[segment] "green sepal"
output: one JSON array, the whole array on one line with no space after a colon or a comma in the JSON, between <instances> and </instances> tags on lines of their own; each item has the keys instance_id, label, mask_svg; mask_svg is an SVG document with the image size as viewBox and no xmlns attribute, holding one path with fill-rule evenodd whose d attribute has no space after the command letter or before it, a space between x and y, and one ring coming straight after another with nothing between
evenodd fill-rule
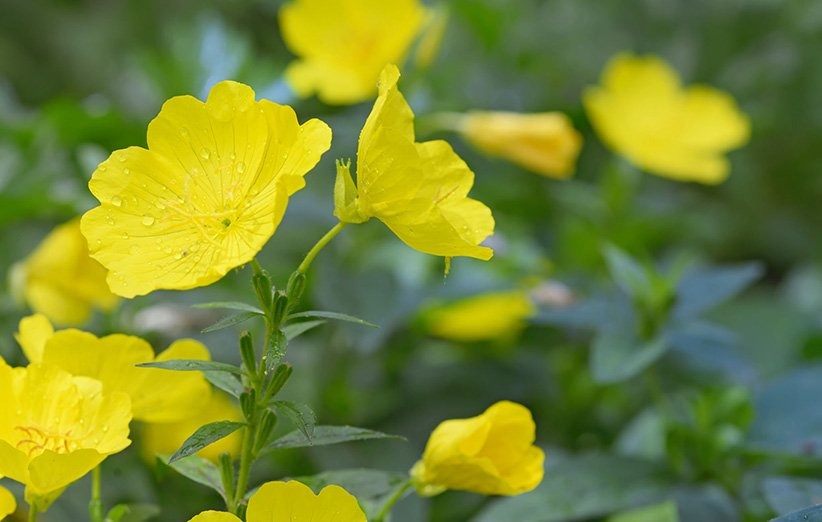
<instances>
[{"instance_id":1,"label":"green sepal","mask_svg":"<svg viewBox=\"0 0 822 522\"><path fill-rule=\"evenodd\" d=\"M345 223L361 223L367 221L368 218L362 215L359 210L358 201L358 190L354 182L350 172L350 160L336 160L336 177L334 191L334 215L341 221Z\"/></svg>"}]
</instances>

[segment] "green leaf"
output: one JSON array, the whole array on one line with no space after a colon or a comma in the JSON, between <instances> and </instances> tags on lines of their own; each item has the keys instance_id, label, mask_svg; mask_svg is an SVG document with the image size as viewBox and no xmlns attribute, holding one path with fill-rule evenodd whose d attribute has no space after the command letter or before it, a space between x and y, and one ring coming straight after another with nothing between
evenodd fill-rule
<instances>
[{"instance_id":1,"label":"green leaf","mask_svg":"<svg viewBox=\"0 0 822 522\"><path fill-rule=\"evenodd\" d=\"M770 522L822 522L822 505L816 505L807 508L792 512L786 515L775 518Z\"/></svg>"},{"instance_id":2,"label":"green leaf","mask_svg":"<svg viewBox=\"0 0 822 522\"><path fill-rule=\"evenodd\" d=\"M316 421L316 417L314 413L307 404L297 403L290 401L275 401L271 403L271 407L278 410L290 419L304 436L307 440L312 440Z\"/></svg>"},{"instance_id":3,"label":"green leaf","mask_svg":"<svg viewBox=\"0 0 822 522\"><path fill-rule=\"evenodd\" d=\"M192 455L178 460L171 461L169 455L157 455L159 460L179 473L193 481L206 486L219 493L225 499L226 495L223 487L220 470L215 464L208 460L196 455Z\"/></svg>"},{"instance_id":4,"label":"green leaf","mask_svg":"<svg viewBox=\"0 0 822 522\"><path fill-rule=\"evenodd\" d=\"M316 327L326 323L328 321L322 320L315 320L311 321L306 321L289 324L285 326L281 329L289 341Z\"/></svg>"},{"instance_id":5,"label":"green leaf","mask_svg":"<svg viewBox=\"0 0 822 522\"><path fill-rule=\"evenodd\" d=\"M652 291L652 287L651 280L648 276L645 269L625 252L614 245L609 244L605 246L603 251L611 276L619 287L628 295L634 297L640 297L649 296Z\"/></svg>"},{"instance_id":6,"label":"green leaf","mask_svg":"<svg viewBox=\"0 0 822 522\"><path fill-rule=\"evenodd\" d=\"M280 329L273 331L269 338L263 357L263 362L265 365L266 374L271 373L280 363L284 357L287 349L288 339Z\"/></svg>"},{"instance_id":7,"label":"green leaf","mask_svg":"<svg viewBox=\"0 0 822 522\"><path fill-rule=\"evenodd\" d=\"M362 325L374 328L378 328L378 326L359 318L341 313L322 311L307 311L288 315L286 319L288 321L296 319L301 319L305 318L309 319L318 318L338 320Z\"/></svg>"},{"instance_id":8,"label":"green leaf","mask_svg":"<svg viewBox=\"0 0 822 522\"><path fill-rule=\"evenodd\" d=\"M194 432L170 458L169 461L171 463L200 451L207 446L229 435L235 431L245 426L245 423L230 421L217 421L200 427Z\"/></svg>"},{"instance_id":9,"label":"green leaf","mask_svg":"<svg viewBox=\"0 0 822 522\"><path fill-rule=\"evenodd\" d=\"M770 477L763 480L761 488L765 499L769 506L775 513L784 515L811 505L818 504L822 498L822 480L806 478L783 476L785 477Z\"/></svg>"},{"instance_id":10,"label":"green leaf","mask_svg":"<svg viewBox=\"0 0 822 522\"><path fill-rule=\"evenodd\" d=\"M478 522L514 521L519 522L561 522L599 517L643 504L662 500L667 496L674 479L668 476L663 467L647 461L604 454L590 454L566 458L549 458L544 480L536 489L528 493L491 502L473 521Z\"/></svg>"},{"instance_id":11,"label":"green leaf","mask_svg":"<svg viewBox=\"0 0 822 522\"><path fill-rule=\"evenodd\" d=\"M650 341L641 341L630 330L606 330L598 332L593 342L590 363L593 376L598 383L612 383L624 381L634 377L662 356L670 348L667 341L662 335Z\"/></svg>"},{"instance_id":12,"label":"green leaf","mask_svg":"<svg viewBox=\"0 0 822 522\"><path fill-rule=\"evenodd\" d=\"M679 522L679 517L676 503L672 501L665 502L633 509L623 512L608 518L606 522Z\"/></svg>"},{"instance_id":13,"label":"green leaf","mask_svg":"<svg viewBox=\"0 0 822 522\"><path fill-rule=\"evenodd\" d=\"M203 373L205 377L211 384L235 397L239 398L240 395L243 391L243 386L238 379L229 373L222 371L204 371Z\"/></svg>"},{"instance_id":14,"label":"green leaf","mask_svg":"<svg viewBox=\"0 0 822 522\"><path fill-rule=\"evenodd\" d=\"M381 432L358 427L318 425L314 427L314 431L310 439L299 429L285 435L266 446L265 451L278 449L328 445L361 440L385 439L406 440L404 437L387 434Z\"/></svg>"},{"instance_id":15,"label":"green leaf","mask_svg":"<svg viewBox=\"0 0 822 522\"><path fill-rule=\"evenodd\" d=\"M236 366L230 364L214 361L183 359L179 360L157 361L137 364L140 367L147 367L156 368L179 371L227 372L239 375L245 374L242 369Z\"/></svg>"},{"instance_id":16,"label":"green leaf","mask_svg":"<svg viewBox=\"0 0 822 522\"><path fill-rule=\"evenodd\" d=\"M336 484L342 487L356 498L365 511L368 519L372 521L387 498L394 494L397 489L403 487L409 475L370 469L347 469L323 472L313 476L297 477L296 479L317 491L328 485Z\"/></svg>"},{"instance_id":17,"label":"green leaf","mask_svg":"<svg viewBox=\"0 0 822 522\"><path fill-rule=\"evenodd\" d=\"M685 274L679 282L676 292L676 301L672 314L674 319L681 320L694 317L703 312L719 304L728 300L746 288L762 276L764 269L762 263L752 262L733 266L695 270Z\"/></svg>"},{"instance_id":18,"label":"green leaf","mask_svg":"<svg viewBox=\"0 0 822 522\"><path fill-rule=\"evenodd\" d=\"M242 311L254 313L260 315L264 315L264 311L252 305L246 303L234 301L219 301L215 302L209 302L192 305L194 308L211 309L226 309Z\"/></svg>"},{"instance_id":19,"label":"green leaf","mask_svg":"<svg viewBox=\"0 0 822 522\"><path fill-rule=\"evenodd\" d=\"M219 330L239 324L249 319L256 317L264 317L263 313L246 311L226 317L201 330L201 333L206 333Z\"/></svg>"},{"instance_id":20,"label":"green leaf","mask_svg":"<svg viewBox=\"0 0 822 522\"><path fill-rule=\"evenodd\" d=\"M151 519L161 513L161 509L157 506L149 504L118 504L109 511L105 518L105 522L143 522Z\"/></svg>"}]
</instances>

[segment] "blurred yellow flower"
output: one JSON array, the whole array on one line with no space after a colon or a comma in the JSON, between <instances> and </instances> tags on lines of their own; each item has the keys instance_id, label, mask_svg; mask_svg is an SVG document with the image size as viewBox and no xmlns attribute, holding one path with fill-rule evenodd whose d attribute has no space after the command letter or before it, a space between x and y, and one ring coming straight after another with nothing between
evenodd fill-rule
<instances>
[{"instance_id":1,"label":"blurred yellow flower","mask_svg":"<svg viewBox=\"0 0 822 522\"><path fill-rule=\"evenodd\" d=\"M709 184L721 183L729 174L730 164L723 154L742 145L749 139L750 125L747 116L739 110L733 98L728 94L708 86L698 85L683 88L676 72L665 62L654 56L641 57L625 53L616 56L608 63L602 75L602 86L587 88L583 100L586 111L596 131L608 146L638 166L655 174L681 181L693 181Z\"/></svg>"},{"instance_id":2,"label":"blurred yellow flower","mask_svg":"<svg viewBox=\"0 0 822 522\"><path fill-rule=\"evenodd\" d=\"M76 219L55 228L26 259L14 265L11 270L10 278L12 294L21 302L25 302L36 312L44 314L56 323L68 325L81 324L87 321L94 308L109 310L115 307L119 299L110 290L106 282L106 270L96 261L90 257L87 243L80 231L80 219Z\"/></svg>"},{"instance_id":3,"label":"blurred yellow flower","mask_svg":"<svg viewBox=\"0 0 822 522\"><path fill-rule=\"evenodd\" d=\"M476 295L425 311L423 315L428 332L432 335L447 339L464 342L491 340L517 335L526 325L526 319L535 313L535 308L526 291L514 291L498 292Z\"/></svg>"},{"instance_id":4,"label":"blurred yellow flower","mask_svg":"<svg viewBox=\"0 0 822 522\"><path fill-rule=\"evenodd\" d=\"M120 334L114 334L99 338L90 333L75 329L66 329L55 332L45 317L36 315L21 319L16 337L30 362L53 364L73 375L89 377L101 381L107 392L122 391L130 396L134 419L150 422L171 422L187 417L209 397L211 388L201 372L184 372L134 366L141 363L179 359L194 359L207 360L211 358L206 347L196 340L184 339L176 341L167 349L155 357L152 347L145 341L137 337Z\"/></svg>"},{"instance_id":5,"label":"blurred yellow flower","mask_svg":"<svg viewBox=\"0 0 822 522\"><path fill-rule=\"evenodd\" d=\"M316 165L321 155L330 147L331 131L325 123L314 119L300 126L293 109L265 100L255 102L255 92L246 85L226 80L213 87L205 103L187 95L170 98L147 128L148 149L133 147L116 151L93 172L89 188L101 204L82 216L81 228L88 241L91 255L109 270L107 282L114 293L129 298L159 289L188 289L213 283L233 268L250 261L273 234L285 211L289 196L304 186L303 176Z\"/></svg>"},{"instance_id":6,"label":"blurred yellow flower","mask_svg":"<svg viewBox=\"0 0 822 522\"><path fill-rule=\"evenodd\" d=\"M352 104L368 99L376 93L376 83L380 72L387 63L401 63L425 18L426 12L420 0L296 0L280 8L279 18L283 39L290 50L300 58L288 66L285 73L286 79L299 96L305 97L315 92L323 102L331 104Z\"/></svg>"},{"instance_id":7,"label":"blurred yellow flower","mask_svg":"<svg viewBox=\"0 0 822 522\"><path fill-rule=\"evenodd\" d=\"M233 402L222 392L212 391L210 398L205 398L198 404L190 406L191 410L189 416L175 422L153 422L144 426L139 439L141 446L141 454L147 462L152 464L157 454L172 454L181 446L184 441L203 425L214 422L226 420L239 422L243 420L242 414L237 405ZM215 462L221 453L228 453L234 456L238 455L241 442L241 431L236 431L227 437L207 446L198 452L199 456Z\"/></svg>"},{"instance_id":8,"label":"blurred yellow flower","mask_svg":"<svg viewBox=\"0 0 822 522\"><path fill-rule=\"evenodd\" d=\"M541 449L533 445L535 438L535 425L529 410L520 404L501 400L476 417L443 421L431 434L421 461L417 462L411 472L413 481L419 493L425 496L436 495L447 489L461 490L490 495L515 495L532 490L542 481L544 454Z\"/></svg>"},{"instance_id":9,"label":"blurred yellow flower","mask_svg":"<svg viewBox=\"0 0 822 522\"><path fill-rule=\"evenodd\" d=\"M130 444L128 425L131 419L131 407L128 394L104 390L101 382L91 378L72 375L54 365L32 364L25 368L11 368L0 358L0 437L0 474L26 485L26 500L44 511L66 486L80 478L99 464L106 456L122 450Z\"/></svg>"},{"instance_id":10,"label":"blurred yellow flower","mask_svg":"<svg viewBox=\"0 0 822 522\"><path fill-rule=\"evenodd\" d=\"M494 222L490 209L482 203L466 196L473 184L474 173L444 140L415 143L412 111L397 88L399 72L396 66L390 64L382 72L379 85L379 96L361 132L357 156L357 187L352 179L348 164L338 163L335 191L335 214L342 222L359 223L375 217L381 220L406 244L425 253L442 256L467 256L487 260L493 255L492 249L478 245L493 232Z\"/></svg>"},{"instance_id":11,"label":"blurred yellow flower","mask_svg":"<svg viewBox=\"0 0 822 522\"><path fill-rule=\"evenodd\" d=\"M509 112L486 112L477 111L466 114L461 118L459 129L465 138L475 147L488 155L501 157L529 170L552 178L569 178L573 173L576 161L582 145L582 136L573 126L569 118L564 114L557 112L534 113L528 114Z\"/></svg>"},{"instance_id":12,"label":"blurred yellow flower","mask_svg":"<svg viewBox=\"0 0 822 522\"><path fill-rule=\"evenodd\" d=\"M0 487L0 520L3 520L3 518L15 512L16 508L16 500L12 494L8 490L1 486Z\"/></svg>"},{"instance_id":13,"label":"blurred yellow flower","mask_svg":"<svg viewBox=\"0 0 822 522\"><path fill-rule=\"evenodd\" d=\"M246 514L246 522L366 522L366 517L358 504L357 499L342 488L335 485L325 486L317 496L308 486L296 481L275 481L265 483L250 497ZM208 511L198 514L188 522L236 522L240 519L226 512Z\"/></svg>"}]
</instances>

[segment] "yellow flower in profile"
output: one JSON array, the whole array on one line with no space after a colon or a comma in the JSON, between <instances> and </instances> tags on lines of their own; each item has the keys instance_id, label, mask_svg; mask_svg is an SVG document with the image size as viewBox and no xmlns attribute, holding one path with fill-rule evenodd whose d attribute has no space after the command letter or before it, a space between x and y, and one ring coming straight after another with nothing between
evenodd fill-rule
<instances>
[{"instance_id":1,"label":"yellow flower in profile","mask_svg":"<svg viewBox=\"0 0 822 522\"><path fill-rule=\"evenodd\" d=\"M401 63L427 14L420 0L296 0L280 8L279 18L283 38L287 46L299 58L286 68L285 77L298 96L306 97L315 92L322 101L331 104L352 104L368 99L376 93L376 83L381 70L387 63Z\"/></svg>"},{"instance_id":2,"label":"yellow flower in profile","mask_svg":"<svg viewBox=\"0 0 822 522\"><path fill-rule=\"evenodd\" d=\"M182 445L184 441L203 425L214 422L226 420L241 422L243 418L242 414L237 405L233 402L222 392L212 391L210 398L205 398L198 404L192 405L188 416L178 421L172 422L153 422L145 425L140 435L141 454L147 462L152 463L157 454L172 454ZM199 456L215 462L221 453L228 453L234 456L239 454L241 442L241 431L236 431L227 437L207 446L198 452Z\"/></svg>"},{"instance_id":3,"label":"yellow flower in profile","mask_svg":"<svg viewBox=\"0 0 822 522\"><path fill-rule=\"evenodd\" d=\"M130 444L128 425L131 419L131 407L129 397L124 392L107 392L100 381L86 377L72 375L53 365L32 364L25 368L11 368L0 358L0 437L0 474L26 485L25 499L43 511L71 483L77 480L98 465L107 456L122 450Z\"/></svg>"},{"instance_id":4,"label":"yellow flower in profile","mask_svg":"<svg viewBox=\"0 0 822 522\"><path fill-rule=\"evenodd\" d=\"M654 56L640 57L628 54L619 54L608 63L602 75L601 86L587 88L583 100L586 111L597 133L608 146L638 166L652 173L678 180L714 184L721 182L728 176L730 167L724 153L741 146L749 139L750 125L747 116L739 110L734 100L729 94L708 86L698 85L683 88L676 72L665 62Z\"/></svg>"},{"instance_id":5,"label":"yellow flower in profile","mask_svg":"<svg viewBox=\"0 0 822 522\"><path fill-rule=\"evenodd\" d=\"M1 486L0 487L0 520L3 520L3 518L15 512L16 508L16 500L12 494L8 490Z\"/></svg>"},{"instance_id":6,"label":"yellow flower in profile","mask_svg":"<svg viewBox=\"0 0 822 522\"><path fill-rule=\"evenodd\" d=\"M528 114L509 112L490 112L474 111L462 116L459 121L459 130L469 143L486 154L500 157L541 175L561 179L570 177L573 173L577 157L582 145L582 136L573 126L569 118L564 114L557 112L533 113Z\"/></svg>"},{"instance_id":7,"label":"yellow flower in profile","mask_svg":"<svg viewBox=\"0 0 822 522\"><path fill-rule=\"evenodd\" d=\"M526 325L526 319L535 313L535 308L526 291L516 290L515 291L495 292L477 295L425 311L423 315L428 332L435 336L456 341L469 342L499 339L517 335Z\"/></svg>"},{"instance_id":8,"label":"yellow flower in profile","mask_svg":"<svg viewBox=\"0 0 822 522\"><path fill-rule=\"evenodd\" d=\"M30 362L53 364L75 376L85 376L101 381L107 392L122 391L130 396L134 419L150 422L169 422L185 418L204 401L208 399L211 388L201 372L191 371L173 371L155 368L136 367L139 363L180 359L194 359L207 360L211 357L206 347L199 342L191 339L177 340L156 357L152 348L145 340L119 333L99 338L90 333L75 329L54 331L51 325L45 317L36 315L25 318L20 321L17 339Z\"/></svg>"},{"instance_id":9,"label":"yellow flower in profile","mask_svg":"<svg viewBox=\"0 0 822 522\"><path fill-rule=\"evenodd\" d=\"M81 324L87 321L93 309L111 310L119 300L110 290L106 282L106 270L96 261L90 257L87 243L80 230L80 219L75 219L59 226L50 232L29 257L13 266L10 275L12 293L22 302L26 303L36 312L44 314L56 323L68 325Z\"/></svg>"},{"instance_id":10,"label":"yellow flower in profile","mask_svg":"<svg viewBox=\"0 0 822 522\"><path fill-rule=\"evenodd\" d=\"M300 126L293 109L265 100L256 102L254 91L246 85L224 80L213 87L205 103L190 96L177 96L167 101L147 129L148 149L133 147L116 151L93 172L89 188L101 204L82 216L81 228L88 241L91 255L109 270L107 281L114 293L129 298L159 289L188 289L216 282L228 271L251 260L273 234L283 216L289 196L304 186L303 178L330 146L331 132L326 123L313 119Z\"/></svg>"},{"instance_id":11,"label":"yellow flower in profile","mask_svg":"<svg viewBox=\"0 0 822 522\"><path fill-rule=\"evenodd\" d=\"M335 485L328 485L320 491L319 495L315 495L309 487L297 481L272 481L264 484L250 497L246 514L246 522L367 522L366 516L358 504L357 499L342 488ZM206 511L195 516L187 522L240 522L239 518L230 513L214 511Z\"/></svg>"},{"instance_id":12,"label":"yellow flower in profile","mask_svg":"<svg viewBox=\"0 0 822 522\"><path fill-rule=\"evenodd\" d=\"M535 425L529 410L520 404L501 400L476 417L443 421L431 434L421 460L411 470L412 479L419 493L425 496L436 495L447 489L461 490L490 495L515 495L532 490L542 481L544 454L541 449L533 445L535 438Z\"/></svg>"},{"instance_id":13,"label":"yellow flower in profile","mask_svg":"<svg viewBox=\"0 0 822 522\"><path fill-rule=\"evenodd\" d=\"M397 87L399 72L396 66L390 64L381 73L378 98L360 134L357 156L357 186L352 179L348 164L338 163L335 191L335 214L342 222L361 223L373 217L380 219L406 244L425 253L442 256L467 256L487 260L494 254L490 248L478 245L494 231L494 221L489 208L482 203L466 196L473 184L474 174L447 142L440 140L417 143L414 136L413 113Z\"/></svg>"}]
</instances>

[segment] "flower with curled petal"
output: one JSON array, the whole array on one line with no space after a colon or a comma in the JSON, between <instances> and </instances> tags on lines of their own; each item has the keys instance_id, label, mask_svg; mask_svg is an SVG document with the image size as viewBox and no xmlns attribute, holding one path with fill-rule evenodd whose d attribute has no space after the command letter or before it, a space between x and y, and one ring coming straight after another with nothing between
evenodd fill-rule
<instances>
[{"instance_id":1,"label":"flower with curled petal","mask_svg":"<svg viewBox=\"0 0 822 522\"><path fill-rule=\"evenodd\" d=\"M213 283L233 268L250 261L273 234L283 216L289 196L304 186L303 176L316 165L321 155L330 147L331 131L325 123L315 119L300 125L292 108L264 100L256 101L252 88L238 82L222 81L213 87L205 103L190 96L177 96L167 101L147 129L148 149L133 147L116 151L93 172L89 188L101 204L83 215L80 228L88 240L91 255L109 270L107 281L113 292L124 297L143 295L157 289L188 289Z\"/></svg>"},{"instance_id":2,"label":"flower with curled petal","mask_svg":"<svg viewBox=\"0 0 822 522\"><path fill-rule=\"evenodd\" d=\"M676 72L665 61L653 56L642 57L624 53L616 56L608 63L602 75L601 86L587 88L583 100L586 111L596 131L608 146L638 166L658 175L681 181L694 181L707 184L721 183L728 175L731 167L723 154L744 144L749 138L750 124L746 115L739 110L734 100L729 94L708 86L696 85L683 88Z\"/></svg>"},{"instance_id":3,"label":"flower with curled petal","mask_svg":"<svg viewBox=\"0 0 822 522\"><path fill-rule=\"evenodd\" d=\"M435 495L447 489L462 490L489 495L515 495L532 490L542 481L544 454L541 449L533 445L535 438L535 425L529 410L522 405L508 401L500 401L478 416L465 419L453 419L442 422L431 434L421 459L411 470L412 479L419 493L425 496Z\"/></svg>"},{"instance_id":4,"label":"flower with curled petal","mask_svg":"<svg viewBox=\"0 0 822 522\"><path fill-rule=\"evenodd\" d=\"M474 174L447 142L440 140L419 143L415 141L412 111L396 86L400 73L395 65L387 65L380 76L379 96L360 134L357 156L357 185L352 179L348 164L338 162L335 190L335 214L342 222L360 223L374 217L382 221L406 244L425 253L447 257L466 256L487 260L493 256L492 249L479 245L493 232L494 222L490 209L482 203L467 196L473 184Z\"/></svg>"},{"instance_id":5,"label":"flower with curled petal","mask_svg":"<svg viewBox=\"0 0 822 522\"><path fill-rule=\"evenodd\" d=\"M296 481L274 481L265 483L250 497L246 514L246 522L366 522L366 517L355 498L341 487L334 485L325 486L317 496L308 486ZM207 511L194 516L189 522L240 522L239 518L227 512Z\"/></svg>"}]
</instances>

